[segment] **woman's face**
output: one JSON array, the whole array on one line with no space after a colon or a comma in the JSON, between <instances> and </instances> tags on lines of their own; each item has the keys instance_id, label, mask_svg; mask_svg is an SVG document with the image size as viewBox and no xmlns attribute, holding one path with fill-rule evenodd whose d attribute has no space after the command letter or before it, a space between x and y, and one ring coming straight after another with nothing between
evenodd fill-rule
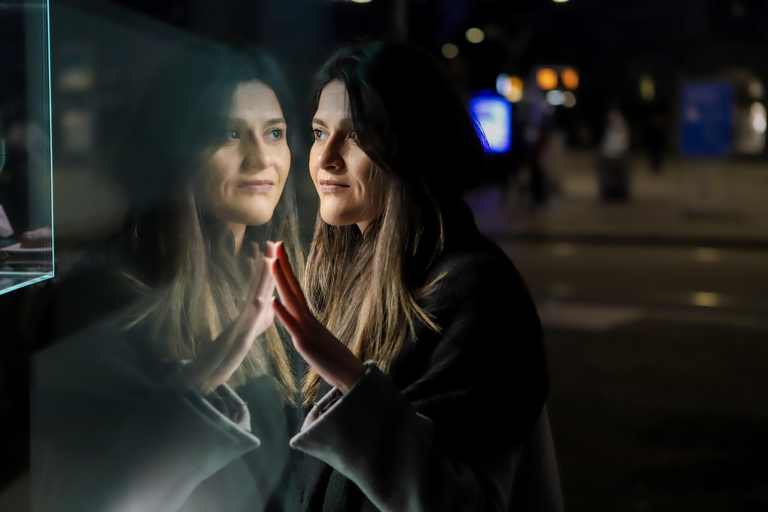
<instances>
[{"instance_id":1,"label":"woman's face","mask_svg":"<svg viewBox=\"0 0 768 512\"><path fill-rule=\"evenodd\" d=\"M383 193L380 188L374 185L372 178L373 162L358 145L352 124L347 91L343 83L338 81L332 81L322 90L317 111L312 121L314 141L310 154L310 173L320 198L320 213L323 220L330 225L339 226L355 224L364 232L366 227L381 214L383 202Z\"/></svg>"},{"instance_id":2,"label":"woman's face","mask_svg":"<svg viewBox=\"0 0 768 512\"><path fill-rule=\"evenodd\" d=\"M202 203L205 210L227 223L234 233L243 232L246 225L262 225L270 220L284 187L290 167L290 153L287 143L287 126L277 98L272 89L259 81L243 82L236 89L230 114L223 135L223 145L214 153L209 162L211 174Z\"/></svg>"}]
</instances>

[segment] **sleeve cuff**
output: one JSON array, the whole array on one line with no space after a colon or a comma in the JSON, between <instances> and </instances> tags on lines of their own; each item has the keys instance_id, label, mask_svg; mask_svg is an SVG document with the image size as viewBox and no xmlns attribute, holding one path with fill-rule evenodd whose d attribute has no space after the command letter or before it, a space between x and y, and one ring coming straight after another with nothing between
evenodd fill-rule
<instances>
[{"instance_id":1,"label":"sleeve cuff","mask_svg":"<svg viewBox=\"0 0 768 512\"><path fill-rule=\"evenodd\" d=\"M394 418L413 413L411 405L402 395L388 376L381 371L372 361L366 361L366 372L345 394L335 387L319 400L309 412L299 433L290 440L291 447L322 458L328 455L324 453L332 446L349 445L350 435L354 438L359 436L359 432L367 430L371 427L371 422L376 422L385 417ZM381 424L376 429L381 429Z\"/></svg>"},{"instance_id":2,"label":"sleeve cuff","mask_svg":"<svg viewBox=\"0 0 768 512\"><path fill-rule=\"evenodd\" d=\"M221 385L207 395L203 395L195 389L181 371L189 361L174 362L168 381L170 385L184 394L193 398L192 402L200 404L207 410L208 414L220 415L235 426L247 432L251 433L251 425L250 414L246 403L226 384Z\"/></svg>"}]
</instances>

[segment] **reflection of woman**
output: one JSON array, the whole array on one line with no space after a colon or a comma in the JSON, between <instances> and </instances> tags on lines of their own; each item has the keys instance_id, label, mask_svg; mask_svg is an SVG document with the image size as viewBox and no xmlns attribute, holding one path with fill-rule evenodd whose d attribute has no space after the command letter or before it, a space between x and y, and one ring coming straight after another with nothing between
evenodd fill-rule
<instances>
[{"instance_id":1,"label":"reflection of woman","mask_svg":"<svg viewBox=\"0 0 768 512\"><path fill-rule=\"evenodd\" d=\"M320 197L320 209L307 266L306 299L280 246L272 266L281 300L273 307L309 366L303 385L306 404L315 404L291 446L308 453L303 494L305 510L470 511L557 510L561 507L558 482L543 405L548 385L540 324L533 303L520 276L503 251L479 233L460 194L477 183L484 152L473 123L434 59L415 47L394 43L372 43L341 50L320 71L314 92L314 141L309 169Z\"/></svg>"},{"instance_id":2,"label":"reflection of woman","mask_svg":"<svg viewBox=\"0 0 768 512\"><path fill-rule=\"evenodd\" d=\"M119 158L120 179L134 206L126 224L126 236L116 243L118 284L127 283L137 300L110 319L94 323L36 356L33 408L33 493L36 510L129 511L291 510L298 504L287 433L292 429L295 386L290 361L274 323L270 302L275 286L258 248L266 246L268 258L275 252L266 240L285 237L294 263L301 263L295 227L295 204L289 180L290 154L287 143L287 93L275 64L254 50L227 51L207 49L176 57L151 86ZM83 308L99 310L100 297L109 297L111 289L81 302Z\"/></svg>"}]
</instances>

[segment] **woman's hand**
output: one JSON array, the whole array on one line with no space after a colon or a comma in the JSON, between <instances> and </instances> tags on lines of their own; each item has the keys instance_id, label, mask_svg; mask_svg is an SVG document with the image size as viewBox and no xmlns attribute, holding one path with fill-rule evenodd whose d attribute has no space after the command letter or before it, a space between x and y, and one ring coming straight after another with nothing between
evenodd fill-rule
<instances>
[{"instance_id":1,"label":"woman's hand","mask_svg":"<svg viewBox=\"0 0 768 512\"><path fill-rule=\"evenodd\" d=\"M220 385L228 381L244 359L258 335L264 332L274 321L274 311L271 305L275 288L275 280L270 269L271 263L275 256L275 244L268 241L266 258L262 254L257 245L253 244L253 253L250 258L252 282L239 314L233 322L195 360L184 367L183 373L193 386L205 396Z\"/></svg>"},{"instance_id":2,"label":"woman's hand","mask_svg":"<svg viewBox=\"0 0 768 512\"><path fill-rule=\"evenodd\" d=\"M277 242L275 259L270 262L271 270L276 282L279 300L273 302L273 309L290 334L295 348L307 363L311 365L326 382L344 392L348 391L365 372L365 365L314 317L310 311L302 290L293 272L282 242Z\"/></svg>"}]
</instances>

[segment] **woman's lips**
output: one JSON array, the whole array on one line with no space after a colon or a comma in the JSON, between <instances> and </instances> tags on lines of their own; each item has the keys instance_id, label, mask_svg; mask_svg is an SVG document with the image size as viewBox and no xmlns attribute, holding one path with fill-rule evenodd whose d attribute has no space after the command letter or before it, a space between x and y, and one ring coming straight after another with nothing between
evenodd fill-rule
<instances>
[{"instance_id":1,"label":"woman's lips","mask_svg":"<svg viewBox=\"0 0 768 512\"><path fill-rule=\"evenodd\" d=\"M269 192L274 186L274 182L270 180L265 180L260 179L256 180L251 180L243 182L238 184L238 188L243 189L254 192Z\"/></svg>"},{"instance_id":2,"label":"woman's lips","mask_svg":"<svg viewBox=\"0 0 768 512\"><path fill-rule=\"evenodd\" d=\"M349 188L349 186L337 181L333 180L319 180L320 190L325 193L329 193L338 192L345 189Z\"/></svg>"}]
</instances>

